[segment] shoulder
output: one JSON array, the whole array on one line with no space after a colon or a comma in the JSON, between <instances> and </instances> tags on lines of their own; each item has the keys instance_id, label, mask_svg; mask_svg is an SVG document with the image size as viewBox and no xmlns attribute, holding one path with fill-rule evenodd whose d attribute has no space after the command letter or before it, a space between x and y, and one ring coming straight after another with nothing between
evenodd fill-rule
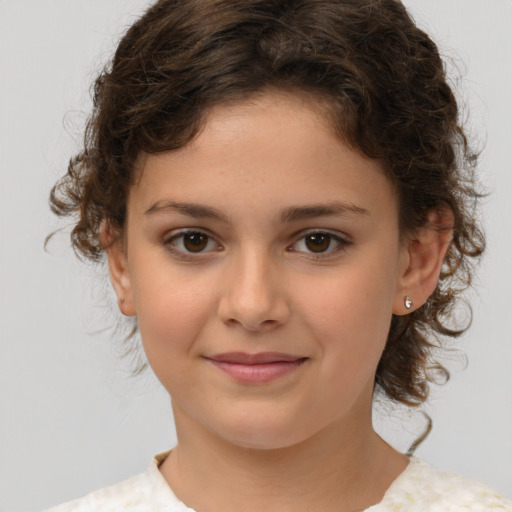
<instances>
[{"instance_id":1,"label":"shoulder","mask_svg":"<svg viewBox=\"0 0 512 512\"><path fill-rule=\"evenodd\" d=\"M161 454L154 458L145 472L118 483L92 492L83 497L52 508L44 512L152 512L156 510L160 512L194 512L177 499L158 469L158 464L164 459L167 454Z\"/></svg>"},{"instance_id":2,"label":"shoulder","mask_svg":"<svg viewBox=\"0 0 512 512\"><path fill-rule=\"evenodd\" d=\"M406 510L410 512L465 512L469 511L476 512L494 511L499 512L512 512L512 503L485 485L468 479L454 473L435 470L419 459L412 457L409 466L398 478L390 488L381 503L383 510ZM381 510L376 507L375 512Z\"/></svg>"},{"instance_id":3,"label":"shoulder","mask_svg":"<svg viewBox=\"0 0 512 512\"><path fill-rule=\"evenodd\" d=\"M71 501L50 509L45 512L90 512L94 511L109 512L131 510L135 511L144 510L143 506L145 500L147 484L145 474L140 474L111 486L105 487L92 492L81 498Z\"/></svg>"}]
</instances>

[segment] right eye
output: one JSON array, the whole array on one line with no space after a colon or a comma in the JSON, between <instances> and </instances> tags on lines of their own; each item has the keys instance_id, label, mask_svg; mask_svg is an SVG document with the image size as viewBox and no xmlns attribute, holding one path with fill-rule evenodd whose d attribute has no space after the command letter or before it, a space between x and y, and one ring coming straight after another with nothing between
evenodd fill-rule
<instances>
[{"instance_id":1,"label":"right eye","mask_svg":"<svg viewBox=\"0 0 512 512\"><path fill-rule=\"evenodd\" d=\"M198 254L215 251L220 249L219 244L211 237L207 234L201 231L187 230L175 234L166 240L166 245L171 246L173 250L186 254Z\"/></svg>"}]
</instances>

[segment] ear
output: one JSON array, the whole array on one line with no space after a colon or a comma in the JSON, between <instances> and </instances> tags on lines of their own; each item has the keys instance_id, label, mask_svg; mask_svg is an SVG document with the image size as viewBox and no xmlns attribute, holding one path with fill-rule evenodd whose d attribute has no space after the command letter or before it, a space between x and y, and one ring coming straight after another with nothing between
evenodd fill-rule
<instances>
[{"instance_id":1,"label":"ear","mask_svg":"<svg viewBox=\"0 0 512 512\"><path fill-rule=\"evenodd\" d=\"M452 240L454 219L452 211L448 208L444 207L429 212L426 225L418 230L404 243L399 280L393 307L393 313L397 315L404 315L409 313L423 305L434 291L437 285L443 261ZM408 298L412 302L409 307L405 306Z\"/></svg>"},{"instance_id":2,"label":"ear","mask_svg":"<svg viewBox=\"0 0 512 512\"><path fill-rule=\"evenodd\" d=\"M135 316L136 312L134 304L130 276L128 268L124 241L108 221L103 221L100 228L100 238L107 255L109 268L110 278L117 297L118 306L122 314L126 316Z\"/></svg>"}]
</instances>

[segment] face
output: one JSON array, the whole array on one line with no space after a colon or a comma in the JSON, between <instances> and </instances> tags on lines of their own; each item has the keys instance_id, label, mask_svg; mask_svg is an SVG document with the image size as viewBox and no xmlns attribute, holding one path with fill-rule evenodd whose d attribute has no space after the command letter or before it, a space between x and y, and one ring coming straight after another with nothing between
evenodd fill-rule
<instances>
[{"instance_id":1,"label":"face","mask_svg":"<svg viewBox=\"0 0 512 512\"><path fill-rule=\"evenodd\" d=\"M176 423L185 422L237 445L256 448L275 448L300 443L328 429L347 423L358 429L369 425L375 370L385 345L394 305L402 292L400 285L407 253L400 244L397 201L392 187L377 164L346 147L332 132L316 106L293 96L269 94L245 103L217 107L210 113L205 128L193 142L181 150L142 157L140 178L130 191L124 249L110 259L115 287L124 300L123 312L136 315L149 364L172 397Z\"/></svg>"}]
</instances>

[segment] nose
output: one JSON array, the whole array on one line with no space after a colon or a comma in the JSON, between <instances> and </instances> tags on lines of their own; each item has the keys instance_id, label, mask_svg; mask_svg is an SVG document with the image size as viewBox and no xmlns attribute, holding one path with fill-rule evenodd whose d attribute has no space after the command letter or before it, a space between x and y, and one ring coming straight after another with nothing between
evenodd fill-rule
<instances>
[{"instance_id":1,"label":"nose","mask_svg":"<svg viewBox=\"0 0 512 512\"><path fill-rule=\"evenodd\" d=\"M249 331L256 332L265 332L276 328L286 323L290 315L290 311L283 280L279 275L279 269L272 263L271 259L264 249L248 248L233 258L224 272L222 286L222 295L219 302L218 314L221 319L226 325L233 326L237 325Z\"/></svg>"}]
</instances>

